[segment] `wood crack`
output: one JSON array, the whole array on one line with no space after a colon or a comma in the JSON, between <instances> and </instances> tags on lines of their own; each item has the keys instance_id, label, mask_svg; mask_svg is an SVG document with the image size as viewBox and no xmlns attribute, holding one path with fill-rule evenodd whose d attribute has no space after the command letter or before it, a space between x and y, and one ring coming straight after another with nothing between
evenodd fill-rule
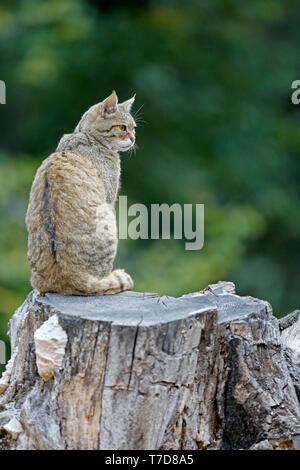
<instances>
[{"instance_id":1,"label":"wood crack","mask_svg":"<svg viewBox=\"0 0 300 470\"><path fill-rule=\"evenodd\" d=\"M137 325L135 333L133 348L132 353L131 363L130 367L129 378L127 388L129 390L132 377L133 367L135 355L135 351L137 342L138 335L140 324L141 324L143 320L143 315Z\"/></svg>"}]
</instances>

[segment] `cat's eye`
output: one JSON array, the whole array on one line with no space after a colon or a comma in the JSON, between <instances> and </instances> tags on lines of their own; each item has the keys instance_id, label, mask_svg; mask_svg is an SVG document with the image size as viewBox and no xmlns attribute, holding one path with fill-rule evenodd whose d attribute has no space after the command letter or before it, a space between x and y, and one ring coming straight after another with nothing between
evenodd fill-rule
<instances>
[{"instance_id":1,"label":"cat's eye","mask_svg":"<svg viewBox=\"0 0 300 470\"><path fill-rule=\"evenodd\" d=\"M127 129L126 125L120 125L119 128L120 126L120 130L124 131L128 130Z\"/></svg>"}]
</instances>

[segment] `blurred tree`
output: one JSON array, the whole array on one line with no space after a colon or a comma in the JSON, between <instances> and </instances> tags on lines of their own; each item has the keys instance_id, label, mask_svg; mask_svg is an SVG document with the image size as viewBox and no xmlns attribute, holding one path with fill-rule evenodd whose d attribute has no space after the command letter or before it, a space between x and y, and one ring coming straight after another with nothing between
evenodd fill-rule
<instances>
[{"instance_id":1,"label":"blurred tree","mask_svg":"<svg viewBox=\"0 0 300 470\"><path fill-rule=\"evenodd\" d=\"M61 135L70 132L88 106L99 101L116 88L121 101L137 92L136 111L141 107L137 140L139 149L136 155L123 155L122 194L128 194L131 203L205 203L205 246L200 252L185 251L183 242L176 240L129 240L120 242L117 264L125 267L133 275L137 289L176 295L201 288L220 279L230 279L237 283L239 293L262 297L270 300L279 316L299 306L299 240L300 228L299 207L300 147L299 126L300 108L291 103L291 82L299 77L298 47L300 38L299 17L300 4L295 1L254 0L250 3L233 0L213 0L198 2L152 0L135 2L78 0L6 1L0 5L0 33L1 79L7 83L7 104L0 108L1 136L0 177L0 279L1 311L7 319L30 289L26 252L26 235L24 219L31 182L41 160L54 150Z\"/></svg>"}]
</instances>

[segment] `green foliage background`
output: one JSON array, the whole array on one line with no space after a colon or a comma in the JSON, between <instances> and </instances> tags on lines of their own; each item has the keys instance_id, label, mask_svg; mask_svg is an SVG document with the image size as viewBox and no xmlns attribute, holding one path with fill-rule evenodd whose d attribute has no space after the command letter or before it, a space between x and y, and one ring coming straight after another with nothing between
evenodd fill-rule
<instances>
[{"instance_id":1,"label":"green foliage background","mask_svg":"<svg viewBox=\"0 0 300 470\"><path fill-rule=\"evenodd\" d=\"M129 203L205 203L205 245L201 251L186 251L182 242L177 240L120 241L117 265L125 268L133 275L136 290L154 291L175 296L201 288L220 279L235 281L239 294L256 296L269 300L280 317L299 305L299 235L300 231L299 202L300 151L299 108L291 103L291 82L299 78L300 3L295 0L254 0L245 3L238 0L176 1L166 0L114 1L62 0L28 1L2 0L0 8L0 36L1 78L7 85L7 104L0 106L1 141L0 148L0 338L4 338L9 317L22 302L30 289L26 250L27 241L24 220L30 187L36 170L42 159L54 150L59 138L72 130L87 107L101 100L115 88L121 101L137 92L135 110L141 107L143 121L138 129L137 138L139 149L133 157L123 154L122 195L128 195Z\"/></svg>"}]
</instances>

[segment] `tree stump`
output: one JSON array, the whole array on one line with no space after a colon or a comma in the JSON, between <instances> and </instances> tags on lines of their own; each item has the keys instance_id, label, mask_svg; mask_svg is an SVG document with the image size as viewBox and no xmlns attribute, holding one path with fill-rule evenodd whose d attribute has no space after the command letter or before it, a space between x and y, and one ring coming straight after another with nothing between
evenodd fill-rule
<instances>
[{"instance_id":1,"label":"tree stump","mask_svg":"<svg viewBox=\"0 0 300 470\"><path fill-rule=\"evenodd\" d=\"M34 290L11 319L9 329L12 348L12 356L0 381L0 449L112 449L116 450L165 449L294 449L299 447L300 427L299 385L300 381L299 340L299 314L280 322L273 316L270 305L265 301L236 295L234 285L228 282L220 282L201 291L176 298L149 293L128 292L100 297L80 297L51 294L41 297Z\"/></svg>"}]
</instances>

